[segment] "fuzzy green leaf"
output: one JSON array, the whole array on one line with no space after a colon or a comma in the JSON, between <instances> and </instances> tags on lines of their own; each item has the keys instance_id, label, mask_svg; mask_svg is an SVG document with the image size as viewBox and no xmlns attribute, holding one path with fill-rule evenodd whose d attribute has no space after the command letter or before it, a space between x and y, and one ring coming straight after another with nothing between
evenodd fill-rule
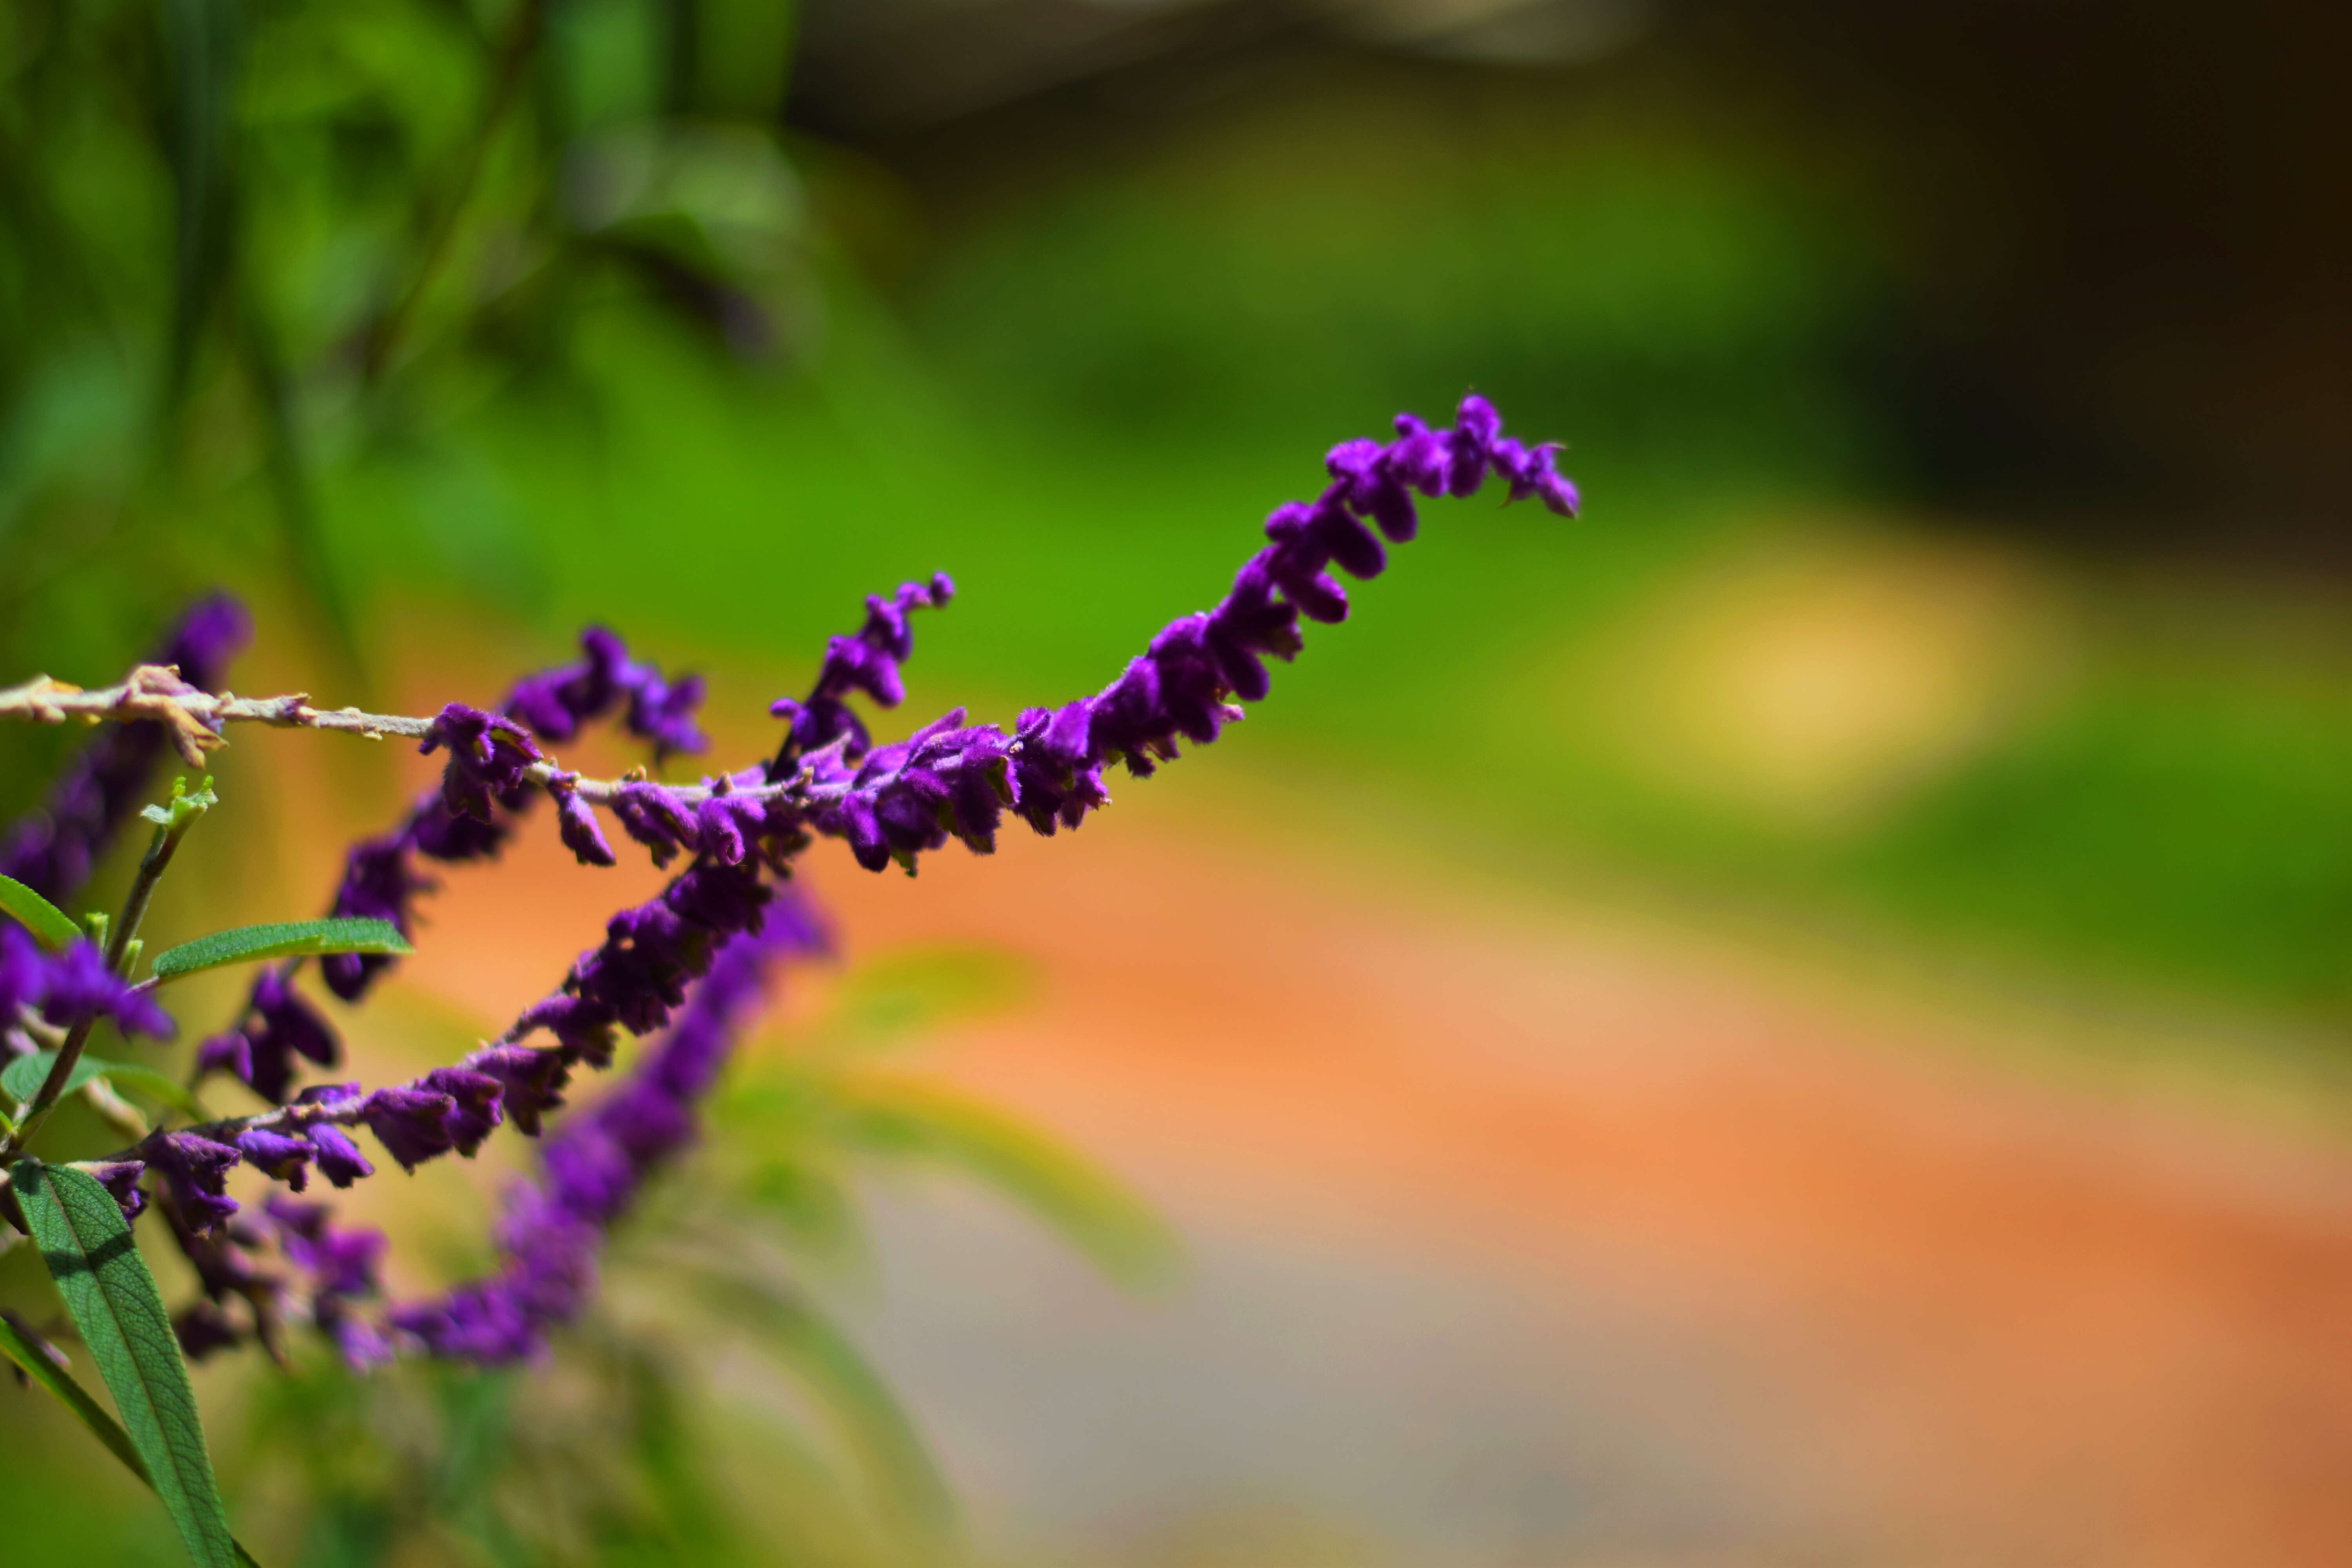
<instances>
[{"instance_id":1,"label":"fuzzy green leaf","mask_svg":"<svg viewBox=\"0 0 2352 1568\"><path fill-rule=\"evenodd\" d=\"M158 1291L113 1198L87 1173L27 1159L15 1165L11 1175L26 1220L98 1370L113 1395L125 1431L195 1563L201 1568L235 1568L242 1555L230 1535L184 1362Z\"/></svg>"},{"instance_id":2,"label":"fuzzy green leaf","mask_svg":"<svg viewBox=\"0 0 2352 1568\"><path fill-rule=\"evenodd\" d=\"M289 957L352 953L405 956L414 951L392 923L375 919L344 918L249 926L215 932L157 954L152 972L159 982L169 982L201 971L235 963Z\"/></svg>"},{"instance_id":3,"label":"fuzzy green leaf","mask_svg":"<svg viewBox=\"0 0 2352 1568\"><path fill-rule=\"evenodd\" d=\"M82 936L81 929L69 917L32 889L10 878L0 876L0 910L20 921L45 947L54 951L62 950Z\"/></svg>"}]
</instances>

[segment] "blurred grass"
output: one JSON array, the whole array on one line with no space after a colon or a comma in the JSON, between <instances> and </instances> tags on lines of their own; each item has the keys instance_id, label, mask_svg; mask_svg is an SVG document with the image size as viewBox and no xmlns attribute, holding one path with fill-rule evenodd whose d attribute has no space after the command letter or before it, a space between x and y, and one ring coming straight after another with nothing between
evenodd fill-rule
<instances>
[{"instance_id":1,"label":"blurred grass","mask_svg":"<svg viewBox=\"0 0 2352 1568\"><path fill-rule=\"evenodd\" d=\"M1852 555L1916 552L1931 605L1942 551L1977 537L1963 520L1923 518L1904 502L1899 458L1843 366L1881 308L1866 234L1837 205L1761 162L1609 129L1521 151L1506 133L1415 121L1410 105L1309 101L973 220L889 299L832 262L819 351L791 374L744 369L618 300L593 314L577 344L578 388L487 400L444 428L432 457L357 466L330 490L341 570L394 594L469 594L485 615L529 616L551 640L581 619L604 616L711 661L802 668L866 592L944 567L964 590L952 616L922 628L916 702L971 700L992 714L1099 685L1160 621L1212 600L1269 507L1318 483L1317 453L1403 406L1440 415L1465 384L1489 392L1522 432L1563 435L1591 505L1573 525L1478 502L1442 506L1346 627L1318 632L1265 712L1224 746L1218 767L1298 771L1392 803L1400 832L1433 833L1532 879L1572 885L1590 868L1780 902L1929 945L1957 943L2024 973L2179 990L2340 1023L2352 995L2336 957L2352 933L2352 752L2333 596L2147 574L1992 545L2053 630L2050 667L2006 675L2018 713L1963 735L1857 813L1800 821L1721 787L1696 797L1637 764L1560 682L1602 690L1639 673L1595 665L1626 626L1738 559L1817 555L1825 526Z\"/></svg>"},{"instance_id":2,"label":"blurred grass","mask_svg":"<svg viewBox=\"0 0 2352 1568\"><path fill-rule=\"evenodd\" d=\"M312 393L324 572L379 606L409 599L536 631L551 655L583 620L607 619L652 647L723 667L800 672L868 591L946 568L964 590L953 614L922 628L915 701L993 713L1097 687L1164 619L1213 599L1271 504L1315 487L1319 451L1405 407L1440 416L1465 385L1488 392L1522 433L1561 436L1591 504L1581 522L1446 503L1344 628L1320 631L1262 716L1221 748L1219 769L1280 771L1390 802L1398 824L1534 880L1571 886L1594 870L1777 902L1929 945L1956 943L2035 973L2202 992L2236 1004L2341 1023L2352 998L2336 955L2352 934L2352 750L2336 595L2147 574L1994 544L2054 652L2048 668L1998 674L2006 716L1971 719L1856 809L1791 815L1731 765L1698 792L1628 748L1606 698L1654 674L1607 665L1643 620L1741 561L1907 553L1932 616L1942 552L2002 521L1923 517L1855 364L1890 307L1881 235L1847 193L1766 146L1727 146L1691 116L1537 115L1510 100L1467 122L1444 100L1340 81L1249 104L1076 174L975 203L892 265L886 292L839 236L923 222L887 172L808 147L782 188L806 281L782 355L745 361L611 281L572 286L572 324L551 352L492 373L440 346L383 415ZM99 536L48 580L13 641L53 634L58 668L102 674L139 556ZM160 563L184 582L272 560L269 488L256 471L186 490ZM126 438L105 357L65 356L17 421L17 443L68 474ZM335 235L291 247L314 290L339 276ZM1999 662L1994 645L1932 656ZM1890 658L1862 632L1853 660Z\"/></svg>"}]
</instances>

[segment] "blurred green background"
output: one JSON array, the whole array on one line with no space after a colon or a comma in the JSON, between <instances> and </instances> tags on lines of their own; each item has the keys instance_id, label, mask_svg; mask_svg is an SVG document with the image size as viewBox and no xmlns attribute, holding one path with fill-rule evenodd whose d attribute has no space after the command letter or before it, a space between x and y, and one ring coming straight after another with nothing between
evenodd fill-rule
<instances>
[{"instance_id":1,"label":"blurred green background","mask_svg":"<svg viewBox=\"0 0 2352 1568\"><path fill-rule=\"evenodd\" d=\"M921 633L911 718L960 700L989 717L1097 687L1163 620L1212 601L1272 505L1316 488L1326 447L1482 390L1523 437L1562 438L1585 518L1449 505L1183 789L1233 815L1506 886L1649 900L2084 1005L2244 1018L2250 1073L2309 1042L2296 1070L2335 1076L2352 1006L2352 630L2345 585L2347 159L2330 70L2352 38L2329 7L1626 0L971 0L11 1L0 45L0 655L16 674L108 679L189 592L222 581L262 609L266 668L337 701L382 692L416 606L542 660L598 618L666 662L797 680L867 591L945 568L962 595ZM12 735L5 803L29 802L59 739Z\"/></svg>"}]
</instances>

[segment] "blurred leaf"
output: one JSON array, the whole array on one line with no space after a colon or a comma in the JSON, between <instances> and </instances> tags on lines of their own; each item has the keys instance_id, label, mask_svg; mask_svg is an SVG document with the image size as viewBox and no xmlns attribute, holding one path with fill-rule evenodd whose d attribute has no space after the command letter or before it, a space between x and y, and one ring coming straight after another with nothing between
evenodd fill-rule
<instances>
[{"instance_id":1,"label":"blurred leaf","mask_svg":"<svg viewBox=\"0 0 2352 1568\"><path fill-rule=\"evenodd\" d=\"M123 1416L123 1427L199 1568L230 1568L242 1555L230 1535L179 1347L157 1290L114 1199L87 1173L27 1159L13 1167L14 1184L28 1226L89 1352Z\"/></svg>"},{"instance_id":2,"label":"blurred leaf","mask_svg":"<svg viewBox=\"0 0 2352 1568\"><path fill-rule=\"evenodd\" d=\"M54 1048L17 1057L0 1071L0 1089L20 1103L28 1103L55 1064L58 1054ZM100 1074L109 1064L86 1055L78 1060L63 1091L70 1094Z\"/></svg>"},{"instance_id":3,"label":"blurred leaf","mask_svg":"<svg viewBox=\"0 0 2352 1568\"><path fill-rule=\"evenodd\" d=\"M240 963L284 957L354 953L406 956L414 951L390 922L373 919L341 918L257 925L220 931L167 950L156 956L152 971L158 981L167 982L208 969Z\"/></svg>"},{"instance_id":4,"label":"blurred leaf","mask_svg":"<svg viewBox=\"0 0 2352 1568\"><path fill-rule=\"evenodd\" d=\"M835 1262L864 1252L864 1229L849 1191L838 1175L812 1161L787 1153L763 1159L744 1174L734 1194L740 1202L779 1221L793 1244L816 1258Z\"/></svg>"},{"instance_id":5,"label":"blurred leaf","mask_svg":"<svg viewBox=\"0 0 2352 1568\"><path fill-rule=\"evenodd\" d=\"M61 951L81 936L80 929L70 918L33 889L10 878L0 876L0 910L15 918L50 951Z\"/></svg>"},{"instance_id":6,"label":"blurred leaf","mask_svg":"<svg viewBox=\"0 0 2352 1568\"><path fill-rule=\"evenodd\" d=\"M1106 1171L1058 1142L981 1101L914 1080L863 1074L835 1086L845 1142L854 1147L890 1156L930 1160L978 1177L1029 1210L1090 1258L1108 1276L1132 1288L1164 1280L1175 1264L1179 1250L1172 1236L1148 1206Z\"/></svg>"},{"instance_id":7,"label":"blurred leaf","mask_svg":"<svg viewBox=\"0 0 2352 1568\"><path fill-rule=\"evenodd\" d=\"M140 1065L117 1062L85 1055L78 1059L63 1092L70 1095L95 1079L104 1079L120 1088L168 1106L194 1121L209 1120L209 1111L186 1088L159 1071ZM20 1056L0 1070L0 1088L20 1103L29 1101L54 1066L58 1052L49 1050Z\"/></svg>"},{"instance_id":8,"label":"blurred leaf","mask_svg":"<svg viewBox=\"0 0 2352 1568\"><path fill-rule=\"evenodd\" d=\"M152 1485L142 1460L124 1429L39 1345L22 1334L5 1314L0 1314L0 1352L63 1403L125 1467L144 1484Z\"/></svg>"},{"instance_id":9,"label":"blurred leaf","mask_svg":"<svg viewBox=\"0 0 2352 1568\"><path fill-rule=\"evenodd\" d=\"M835 1427L837 1436L886 1497L905 1517L929 1531L945 1528L954 1514L950 1492L918 1429L880 1375L846 1338L797 1293L741 1274L725 1264L695 1269L703 1305L717 1309L727 1323L755 1333L782 1365L798 1377Z\"/></svg>"},{"instance_id":10,"label":"blurred leaf","mask_svg":"<svg viewBox=\"0 0 2352 1568\"><path fill-rule=\"evenodd\" d=\"M779 110L788 78L797 7L793 0L668 0L673 8L690 18L690 53L693 68L693 108L766 121Z\"/></svg>"},{"instance_id":11,"label":"blurred leaf","mask_svg":"<svg viewBox=\"0 0 2352 1568\"><path fill-rule=\"evenodd\" d=\"M945 1023L993 1014L1018 1004L1032 987L1028 963L1016 954L988 947L912 948L861 964L848 978L822 1026L824 1032L881 1044L895 1043L938 1029Z\"/></svg>"}]
</instances>

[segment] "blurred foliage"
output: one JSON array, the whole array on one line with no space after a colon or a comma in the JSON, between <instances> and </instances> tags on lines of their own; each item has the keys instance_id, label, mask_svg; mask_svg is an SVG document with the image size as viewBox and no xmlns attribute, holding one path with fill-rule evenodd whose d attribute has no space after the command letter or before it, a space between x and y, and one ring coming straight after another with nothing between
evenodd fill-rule
<instances>
[{"instance_id":1,"label":"blurred foliage","mask_svg":"<svg viewBox=\"0 0 2352 1568\"><path fill-rule=\"evenodd\" d=\"M936 1561L958 1537L954 1503L917 1424L832 1314L867 1283L857 1188L877 1180L957 1180L995 1190L1131 1289L1166 1280L1177 1252L1168 1231L1123 1186L1082 1158L1015 1119L885 1065L930 1032L997 1011L1025 994L1024 973L1004 955L979 949L908 949L852 970L817 1017L749 1044L710 1110L710 1139L615 1231L599 1301L542 1365L488 1373L411 1363L355 1377L306 1336L282 1372L236 1358L206 1368L203 1387L222 1471L242 1532L264 1561L343 1566L429 1563L509 1564L800 1562L849 1566ZM47 1417L40 1390L10 1394L0 1448L8 1491L44 1468L98 1473L104 1466L62 1464L91 1439ZM70 1532L88 1531L92 1551L135 1549L163 1528L151 1509L128 1508L111 1533L83 1518L21 1517L18 1542L81 1561ZM7 1294L52 1338L73 1343L36 1269L11 1269Z\"/></svg>"},{"instance_id":2,"label":"blurred foliage","mask_svg":"<svg viewBox=\"0 0 2352 1568\"><path fill-rule=\"evenodd\" d=\"M503 390L561 384L582 303L615 291L639 295L748 356L775 353L790 334L801 205L772 131L789 58L790 0L372 1L350 6L222 0L81 5L31 0L7 9L0 78L0 540L12 563L0 598L12 660L70 661L118 644L189 579L268 568L298 588L329 648L360 661L352 589L321 535L320 474L373 455L429 447L440 426Z\"/></svg>"}]
</instances>

